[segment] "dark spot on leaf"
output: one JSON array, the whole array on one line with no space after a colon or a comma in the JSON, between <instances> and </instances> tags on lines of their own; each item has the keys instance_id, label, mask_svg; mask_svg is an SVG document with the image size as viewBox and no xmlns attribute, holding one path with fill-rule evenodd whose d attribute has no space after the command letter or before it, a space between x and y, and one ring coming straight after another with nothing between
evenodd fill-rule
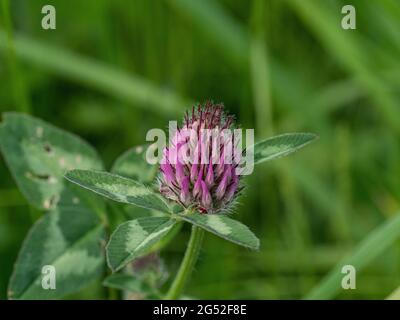
<instances>
[{"instance_id":1,"label":"dark spot on leaf","mask_svg":"<svg viewBox=\"0 0 400 320\"><path fill-rule=\"evenodd\" d=\"M59 199L59 196L57 195L53 195L50 199L45 200L44 199L43 206L45 209L50 209L55 207L56 206Z\"/></svg>"},{"instance_id":2,"label":"dark spot on leaf","mask_svg":"<svg viewBox=\"0 0 400 320\"><path fill-rule=\"evenodd\" d=\"M44 144L43 149L44 147L44 149L47 153L51 153L52 151L52 147L48 144Z\"/></svg>"},{"instance_id":3,"label":"dark spot on leaf","mask_svg":"<svg viewBox=\"0 0 400 320\"><path fill-rule=\"evenodd\" d=\"M50 200L50 208L56 207L54 206L57 204L59 197L56 195L55 195L51 197Z\"/></svg>"}]
</instances>

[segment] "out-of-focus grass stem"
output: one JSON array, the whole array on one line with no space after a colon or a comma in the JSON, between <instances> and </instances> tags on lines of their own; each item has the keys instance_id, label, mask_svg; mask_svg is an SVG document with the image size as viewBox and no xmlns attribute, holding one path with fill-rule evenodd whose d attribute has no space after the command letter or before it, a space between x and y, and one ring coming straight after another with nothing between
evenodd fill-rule
<instances>
[{"instance_id":1,"label":"out-of-focus grass stem","mask_svg":"<svg viewBox=\"0 0 400 320\"><path fill-rule=\"evenodd\" d=\"M10 9L10 4L9 0L1 0L1 14L3 22L6 35L6 53L7 59L11 80L15 106L16 110L22 111L23 112L30 113L31 109L30 102L26 86L23 75L22 75L18 60L16 56L13 35L13 29L11 16Z\"/></svg>"}]
</instances>

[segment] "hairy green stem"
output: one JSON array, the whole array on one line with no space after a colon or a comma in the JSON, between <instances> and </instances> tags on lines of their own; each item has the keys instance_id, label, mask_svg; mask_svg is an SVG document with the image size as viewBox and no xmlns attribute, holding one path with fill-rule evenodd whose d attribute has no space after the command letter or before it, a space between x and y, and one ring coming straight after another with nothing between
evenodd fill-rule
<instances>
[{"instance_id":1,"label":"hairy green stem","mask_svg":"<svg viewBox=\"0 0 400 320\"><path fill-rule=\"evenodd\" d=\"M163 299L178 299L182 292L187 281L191 274L198 257L201 247L204 234L204 230L196 226L192 226L191 236L183 259L177 274L169 290Z\"/></svg>"}]
</instances>

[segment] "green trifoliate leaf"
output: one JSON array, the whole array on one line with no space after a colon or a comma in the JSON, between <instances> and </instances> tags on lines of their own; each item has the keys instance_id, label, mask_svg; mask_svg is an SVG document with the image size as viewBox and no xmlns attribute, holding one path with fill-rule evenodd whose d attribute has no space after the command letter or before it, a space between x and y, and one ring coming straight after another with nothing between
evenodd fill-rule
<instances>
[{"instance_id":1,"label":"green trifoliate leaf","mask_svg":"<svg viewBox=\"0 0 400 320\"><path fill-rule=\"evenodd\" d=\"M113 274L104 279L103 284L104 286L126 291L133 294L138 295L137 299L162 299L157 289L152 287L141 279L132 275L124 274Z\"/></svg>"},{"instance_id":2,"label":"green trifoliate leaf","mask_svg":"<svg viewBox=\"0 0 400 320\"><path fill-rule=\"evenodd\" d=\"M160 196L144 185L134 180L130 179L106 172L85 170L74 170L68 172L65 176L68 180L103 196L118 202L133 204L142 207L156 210L164 212L170 212L169 208Z\"/></svg>"},{"instance_id":3,"label":"green trifoliate leaf","mask_svg":"<svg viewBox=\"0 0 400 320\"><path fill-rule=\"evenodd\" d=\"M250 231L248 227L237 221L230 218L225 215L217 214L209 214L190 213L186 214L176 214L181 218L186 221L202 228L218 236L227 240L248 248L256 250L260 249L259 248L259 241L257 237Z\"/></svg>"},{"instance_id":4,"label":"green trifoliate leaf","mask_svg":"<svg viewBox=\"0 0 400 320\"><path fill-rule=\"evenodd\" d=\"M114 231L106 248L108 264L113 271L117 271L124 267L128 262L145 253L159 240L169 232L176 222L176 221L167 217L144 217L123 223Z\"/></svg>"},{"instance_id":5,"label":"green trifoliate leaf","mask_svg":"<svg viewBox=\"0 0 400 320\"><path fill-rule=\"evenodd\" d=\"M4 120L0 128L0 149L20 189L29 202L34 206L40 209L53 209L57 204L66 205L77 204L79 196L69 187L63 176L66 171L77 168L88 169L102 169L102 164L95 150L79 137L53 126L43 121L24 114L12 113L7 113L3 115Z\"/></svg>"},{"instance_id":6,"label":"green trifoliate leaf","mask_svg":"<svg viewBox=\"0 0 400 320\"><path fill-rule=\"evenodd\" d=\"M103 248L105 240L105 232L96 215L79 207L73 208L58 208L47 213L33 225L23 244L14 268L9 287L8 295L10 299L56 299L77 291L87 285L101 275L104 269L104 253Z\"/></svg>"},{"instance_id":7,"label":"green trifoliate leaf","mask_svg":"<svg viewBox=\"0 0 400 320\"><path fill-rule=\"evenodd\" d=\"M111 173L117 174L121 176L135 180L146 185L151 184L155 179L158 167L158 166L149 164L146 160L146 151L149 145L141 145L129 149L116 159L111 169ZM130 219L138 218L144 216L149 216L149 214L163 214L156 211L134 206L129 205L122 205L121 207ZM114 204L119 206L119 204Z\"/></svg>"},{"instance_id":8,"label":"green trifoliate leaf","mask_svg":"<svg viewBox=\"0 0 400 320\"><path fill-rule=\"evenodd\" d=\"M317 139L316 135L309 133L289 133L273 137L259 142L254 145L254 163L256 164L267 161L282 157L290 154L296 151Z\"/></svg>"},{"instance_id":9,"label":"green trifoliate leaf","mask_svg":"<svg viewBox=\"0 0 400 320\"><path fill-rule=\"evenodd\" d=\"M140 145L142 146L137 146L128 150L119 157L115 162L112 167L111 172L125 177L130 178L145 184L150 183L155 179L158 166L149 164L146 160L146 151L148 147L147 145Z\"/></svg>"}]
</instances>

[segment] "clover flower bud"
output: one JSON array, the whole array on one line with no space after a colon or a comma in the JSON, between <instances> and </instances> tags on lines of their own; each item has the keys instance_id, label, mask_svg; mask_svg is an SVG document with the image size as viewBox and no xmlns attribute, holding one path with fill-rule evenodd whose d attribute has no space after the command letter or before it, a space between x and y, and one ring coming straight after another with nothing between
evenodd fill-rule
<instances>
[{"instance_id":1,"label":"clover flower bud","mask_svg":"<svg viewBox=\"0 0 400 320\"><path fill-rule=\"evenodd\" d=\"M165 147L160 167L159 190L163 196L178 203L186 208L193 208L202 213L217 213L228 208L240 191L240 177L235 170L239 164L241 153L235 145L233 131L235 127L234 118L224 112L222 104L214 104L208 101L204 106L193 107L191 113L186 113L182 126L178 129L171 139L169 147Z\"/></svg>"}]
</instances>

